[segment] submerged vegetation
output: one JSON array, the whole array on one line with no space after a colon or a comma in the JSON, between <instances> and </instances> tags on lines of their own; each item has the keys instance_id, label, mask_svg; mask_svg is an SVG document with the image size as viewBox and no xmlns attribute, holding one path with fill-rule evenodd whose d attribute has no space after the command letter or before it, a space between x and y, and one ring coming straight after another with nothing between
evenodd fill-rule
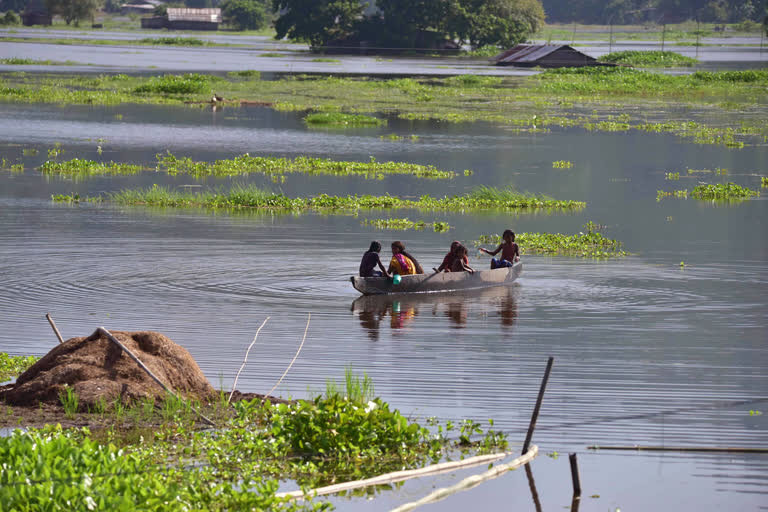
<instances>
[{"instance_id":1,"label":"submerged vegetation","mask_svg":"<svg viewBox=\"0 0 768 512\"><path fill-rule=\"evenodd\" d=\"M444 232L450 230L451 226L446 222L436 221L432 223L428 223L424 221L412 221L407 218L391 218L387 219L374 219L364 220L362 224L374 227L378 229L399 230L406 230L410 229L419 230L430 228L437 232Z\"/></svg>"},{"instance_id":2,"label":"submerged vegetation","mask_svg":"<svg viewBox=\"0 0 768 512\"><path fill-rule=\"evenodd\" d=\"M200 192L178 191L155 185L147 189L124 190L102 197L81 198L77 195L55 195L51 198L56 202L76 203L81 201L94 202L108 202L124 205L139 205L165 207L196 207L220 209L255 208L277 210L346 210L369 209L414 209L458 211L492 209L508 210L528 209L577 210L586 206L583 202L553 199L546 196L539 196L521 193L508 189L499 189L488 187L480 187L464 195L438 198L426 195L414 200L387 195L383 196L362 195L334 196L323 194L306 198L293 198L252 186L233 186L228 192Z\"/></svg>"},{"instance_id":3,"label":"submerged vegetation","mask_svg":"<svg viewBox=\"0 0 768 512\"><path fill-rule=\"evenodd\" d=\"M195 415L189 412L199 405L186 400L167 400L160 405L149 399L126 406L119 402L98 405L92 411L76 413L73 407L77 397L73 390L63 395L64 414L92 424L109 426L98 430L86 428L63 429L60 425L22 431L0 438L0 500L7 510L130 510L171 511L198 510L325 510L333 507L328 502L312 499L291 501L278 495L279 481L292 481L305 490L333 483L356 480L406 468L416 468L446 459L507 449L506 435L466 419L460 425L430 423L431 429L414 422L379 398L373 398L373 385L367 377L357 378L347 369L346 390L329 382L326 393L311 399L276 404L260 399L228 403L226 393L204 406L219 428L202 431L195 428ZM375 487L353 491L358 494L375 494ZM5 421L15 413L9 406Z\"/></svg>"},{"instance_id":4,"label":"submerged vegetation","mask_svg":"<svg viewBox=\"0 0 768 512\"><path fill-rule=\"evenodd\" d=\"M610 53L599 58L601 62L613 63L623 65L645 67L669 67L692 66L698 63L697 59L685 56L675 52L667 51L641 51L630 50Z\"/></svg>"},{"instance_id":5,"label":"submerged vegetation","mask_svg":"<svg viewBox=\"0 0 768 512\"><path fill-rule=\"evenodd\" d=\"M32 356L11 356L4 352L0 352L0 382L3 382L22 373L30 366L36 362L39 358Z\"/></svg>"},{"instance_id":6,"label":"submerged vegetation","mask_svg":"<svg viewBox=\"0 0 768 512\"><path fill-rule=\"evenodd\" d=\"M599 232L600 226L590 221L583 226L584 231L573 235L567 235L555 233L520 233L516 235L515 241L519 247L521 254L529 254L571 256L590 258L599 258L622 257L627 255L619 241L607 238ZM501 235L483 235L473 245L478 246L486 244L499 244L503 241Z\"/></svg>"},{"instance_id":7,"label":"submerged vegetation","mask_svg":"<svg viewBox=\"0 0 768 512\"><path fill-rule=\"evenodd\" d=\"M96 174L135 174L141 171L142 167L138 165L111 162L105 163L82 159L75 158L71 160L59 162L51 160L46 161L39 169L44 173L73 175L80 176L88 176Z\"/></svg>"},{"instance_id":8,"label":"submerged vegetation","mask_svg":"<svg viewBox=\"0 0 768 512\"><path fill-rule=\"evenodd\" d=\"M690 193L687 189L668 191L657 190L657 202L667 197L684 198L690 196L698 199L721 200L737 199L735 200L747 199L751 197L760 196L760 191L741 186L732 182L721 184L707 184L697 185Z\"/></svg>"},{"instance_id":9,"label":"submerged vegetation","mask_svg":"<svg viewBox=\"0 0 768 512\"><path fill-rule=\"evenodd\" d=\"M482 77L471 75L446 78L403 78L382 80L358 77L312 76L300 75L254 84L257 75L230 73L226 78L195 74L149 77L118 75L81 76L46 76L24 73L6 74L0 82L0 100L16 102L43 102L110 105L122 103L206 103L214 89L231 104L247 101L273 105L278 110L330 113L379 113L412 120L436 120L446 122L465 122L484 121L508 125L519 131L544 132L556 127L578 127L599 131L618 131L637 130L653 133L669 133L703 144L715 144L739 148L753 140L761 142L768 134L768 128L758 120L764 107L765 90L768 85L768 70L709 72L700 71L687 75L671 75L622 67L551 69L530 77ZM755 113L747 121L741 120L710 126L692 118L670 121L665 114L671 102L678 102L681 106L697 104L727 111L737 108ZM642 115L613 116L617 104L643 106ZM592 108L592 114L586 114L584 108ZM658 109L658 117L654 119L654 109Z\"/></svg>"},{"instance_id":10,"label":"submerged vegetation","mask_svg":"<svg viewBox=\"0 0 768 512\"><path fill-rule=\"evenodd\" d=\"M313 113L308 115L304 118L304 122L309 125L316 125L340 127L377 126L386 126L388 121L370 116L358 114L348 114L337 112L321 112L319 113Z\"/></svg>"}]
</instances>

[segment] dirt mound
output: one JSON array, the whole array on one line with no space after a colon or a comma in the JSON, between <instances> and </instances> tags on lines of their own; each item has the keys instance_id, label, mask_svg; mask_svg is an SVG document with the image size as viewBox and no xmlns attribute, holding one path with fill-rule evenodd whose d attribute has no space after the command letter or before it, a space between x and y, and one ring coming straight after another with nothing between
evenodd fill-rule
<instances>
[{"instance_id":1,"label":"dirt mound","mask_svg":"<svg viewBox=\"0 0 768 512\"><path fill-rule=\"evenodd\" d=\"M78 395L81 409L97 403L102 397L108 403L120 398L123 402L150 397L162 400L166 392L119 347L100 334L95 333L91 336L72 338L57 346L20 376L12 388L5 390L2 397L8 404L34 406L40 403L59 403L59 395L68 385ZM131 351L167 386L183 396L203 399L212 396L214 390L188 351L160 333L148 331L136 332L110 331L118 340Z\"/></svg>"}]
</instances>

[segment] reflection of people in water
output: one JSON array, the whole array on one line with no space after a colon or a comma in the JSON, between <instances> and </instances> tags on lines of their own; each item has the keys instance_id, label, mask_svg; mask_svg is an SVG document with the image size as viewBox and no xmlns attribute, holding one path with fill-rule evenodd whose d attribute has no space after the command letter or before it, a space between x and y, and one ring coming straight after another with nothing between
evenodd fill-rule
<instances>
[{"instance_id":1,"label":"reflection of people in water","mask_svg":"<svg viewBox=\"0 0 768 512\"><path fill-rule=\"evenodd\" d=\"M453 302L448 304L447 307L446 315L452 322L454 328L463 328L467 323L468 315L465 306L465 301Z\"/></svg>"},{"instance_id":2,"label":"reflection of people in water","mask_svg":"<svg viewBox=\"0 0 768 512\"><path fill-rule=\"evenodd\" d=\"M359 311L360 324L367 333L371 340L376 341L379 339L379 330L382 316L379 312L372 310L366 310L364 309Z\"/></svg>"},{"instance_id":3,"label":"reflection of people in water","mask_svg":"<svg viewBox=\"0 0 768 512\"><path fill-rule=\"evenodd\" d=\"M418 313L416 307L410 306L403 307L399 301L392 301L391 308L389 311L391 316L390 325L391 329L401 329L410 324Z\"/></svg>"},{"instance_id":4,"label":"reflection of people in water","mask_svg":"<svg viewBox=\"0 0 768 512\"><path fill-rule=\"evenodd\" d=\"M500 313L501 325L504 327L513 327L516 323L518 315L518 311L517 304L514 297L511 292L506 295L507 296L502 298L500 305Z\"/></svg>"}]
</instances>

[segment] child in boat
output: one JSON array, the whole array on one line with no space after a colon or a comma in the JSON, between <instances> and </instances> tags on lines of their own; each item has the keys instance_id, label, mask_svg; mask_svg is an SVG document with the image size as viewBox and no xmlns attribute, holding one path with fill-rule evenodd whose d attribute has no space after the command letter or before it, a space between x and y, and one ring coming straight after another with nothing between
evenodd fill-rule
<instances>
[{"instance_id":1,"label":"child in boat","mask_svg":"<svg viewBox=\"0 0 768 512\"><path fill-rule=\"evenodd\" d=\"M369 250L365 252L362 258L359 269L359 273L361 277L380 277L388 274L381 261L379 255L381 248L381 244L377 241L372 241ZM374 270L377 264L382 271Z\"/></svg>"},{"instance_id":2,"label":"child in boat","mask_svg":"<svg viewBox=\"0 0 768 512\"><path fill-rule=\"evenodd\" d=\"M456 248L454 253L455 255L451 268L451 272L461 272L465 271L470 273L474 273L474 269L469 266L467 262L468 260L467 256L468 252L467 248L463 244L459 244Z\"/></svg>"},{"instance_id":3,"label":"child in boat","mask_svg":"<svg viewBox=\"0 0 768 512\"><path fill-rule=\"evenodd\" d=\"M462 244L458 241L453 241L450 247L450 251L446 254L442 263L438 268L434 269L436 273L443 271L450 272L452 266L455 259L455 251L457 247Z\"/></svg>"},{"instance_id":4,"label":"child in boat","mask_svg":"<svg viewBox=\"0 0 768 512\"><path fill-rule=\"evenodd\" d=\"M391 246L393 256L390 262L387 272L391 274L407 275L424 273L422 267L414 257L405 251L405 245L399 241L394 241Z\"/></svg>"},{"instance_id":5,"label":"child in boat","mask_svg":"<svg viewBox=\"0 0 768 512\"><path fill-rule=\"evenodd\" d=\"M520 260L519 246L514 242L515 238L515 233L509 229L504 231L502 236L503 240L501 244L493 251L488 251L487 249L481 248L479 250L489 255L494 256L501 251L502 253L499 259L493 258L491 259L490 268L492 269L506 267L511 267L516 262Z\"/></svg>"}]
</instances>

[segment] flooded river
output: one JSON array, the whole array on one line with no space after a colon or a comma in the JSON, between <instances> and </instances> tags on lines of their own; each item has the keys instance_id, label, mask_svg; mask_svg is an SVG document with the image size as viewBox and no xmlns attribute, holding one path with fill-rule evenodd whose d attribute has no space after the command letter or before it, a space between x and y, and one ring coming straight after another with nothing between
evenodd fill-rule
<instances>
[{"instance_id":1,"label":"flooded river","mask_svg":"<svg viewBox=\"0 0 768 512\"><path fill-rule=\"evenodd\" d=\"M343 380L345 366L372 377L378 395L414 418L495 420L517 450L522 443L548 356L556 358L534 439L543 453L532 465L533 483L522 469L431 508L454 512L481 504L486 509L555 510L570 506L569 453L578 453L584 494L580 510L765 510L768 506L768 455L588 451L589 445L768 446L768 196L724 205L690 199L656 200L656 191L692 187L699 181L731 181L755 189L768 170L768 148L764 143L737 149L700 145L666 134L588 132L578 127L535 136L485 124L451 124L390 120L388 127L341 131L309 130L298 115L259 108L226 109L132 106L107 107L0 105L0 156L27 167L23 173L0 172L0 350L15 354L44 354L57 343L43 315L51 312L65 338L90 334L99 325L116 330L159 330L189 350L214 385L230 386L247 347L264 318L270 317L237 384L242 391L267 392L294 358L310 313L308 337L298 358L276 393L285 397L307 397L324 390L327 379ZM449 233L378 231L360 222L390 216L387 212L330 215L241 213L52 204L51 194L78 193L83 196L155 184L227 189L234 183L254 183L289 195L367 193L408 196L462 193L479 184L506 186L588 203L579 213L521 214L397 211L392 216L450 223ZM477 293L378 300L360 299L348 282L371 240L402 240L427 269L437 265L453 239L468 241L504 230L576 233L590 220L605 226L604 234L623 241L630 257L607 261L526 255L523 275L514 286ZM60 142L63 160L76 157L153 164L156 153L166 152L208 160L242 154L285 156L309 155L351 160L394 160L430 164L459 173L455 179L434 181L392 176L382 180L288 175L282 184L261 176L199 181L157 173L75 180L44 176L35 169ZM460 472L406 484L371 501L360 498L333 498L339 510L384 510L419 498L472 472ZM489 263L473 250L470 264L481 269ZM727 176L686 171L727 169ZM572 161L571 169L554 169L556 160ZM681 172L680 181L665 181L665 172ZM393 142L380 137L395 133L406 139Z\"/></svg>"}]
</instances>

